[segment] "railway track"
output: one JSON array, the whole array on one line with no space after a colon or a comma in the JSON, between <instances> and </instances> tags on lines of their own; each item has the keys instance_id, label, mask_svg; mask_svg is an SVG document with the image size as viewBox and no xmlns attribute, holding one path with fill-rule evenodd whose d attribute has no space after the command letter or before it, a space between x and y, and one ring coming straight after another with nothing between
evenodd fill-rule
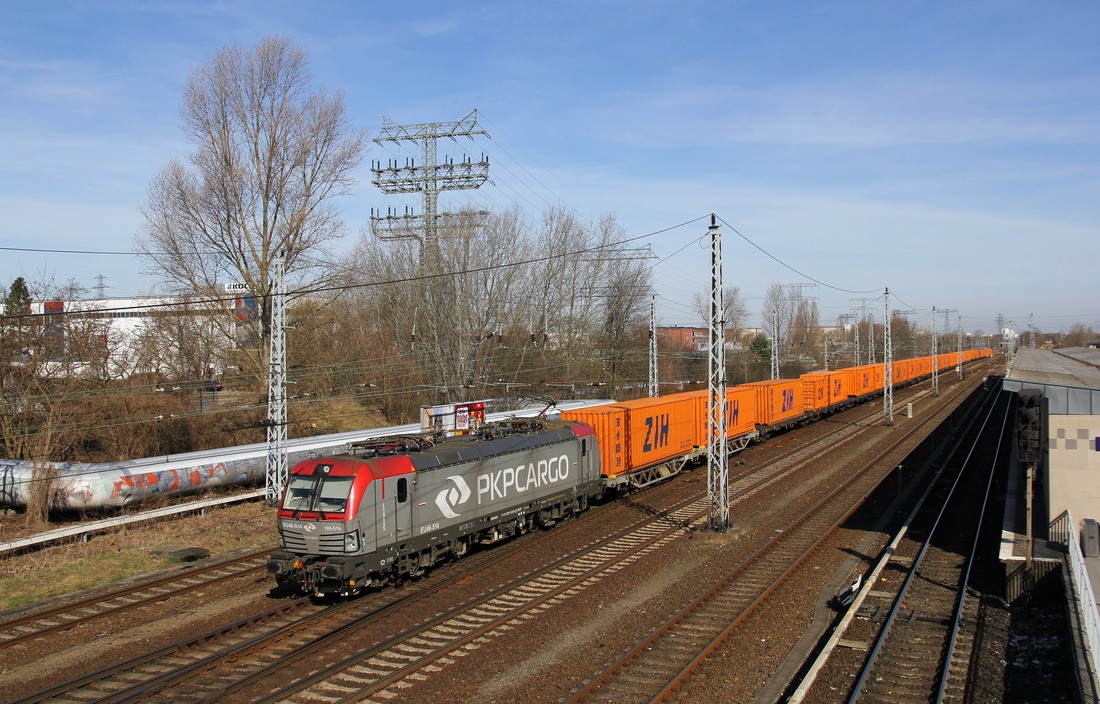
<instances>
[{"instance_id":1,"label":"railway track","mask_svg":"<svg viewBox=\"0 0 1100 704\"><path fill-rule=\"evenodd\" d=\"M383 699L429 672L477 649L486 640L586 589L603 575L615 572L704 520L706 506L698 499L644 518L618 536L612 536L537 573L510 583L458 609L392 638L375 638L374 645L333 662L332 651L347 652L346 645L355 633L366 632L396 609L409 606L412 596L398 598L388 591L370 598L342 604L340 608L301 610L301 604L280 607L184 642L180 642L18 701L123 701L136 698L178 701L184 699L264 700L275 681L285 682L277 688L280 698L321 695L329 699L345 688L356 692L347 701L375 694ZM873 411L860 420L836 428L810 444L785 453L763 465L730 480L733 497L747 497L776 478L794 471L821 445L842 443L866 427L865 421L879 414ZM420 596L440 591L479 568L479 558L494 562L531 546L524 539L463 559L461 573L424 588ZM342 643L341 648L323 648L324 644ZM527 538L553 537L553 532Z\"/></svg>"},{"instance_id":2,"label":"railway track","mask_svg":"<svg viewBox=\"0 0 1100 704\"><path fill-rule=\"evenodd\" d=\"M403 686L479 649L488 639L517 626L567 598L574 597L608 575L621 570L706 521L706 498L696 498L646 519L627 532L595 542L581 551L440 615L398 635L381 640L374 645L333 661L332 654L360 635L349 628L325 634L229 683L212 673L207 683L187 682L188 691L173 690L161 694L168 700L197 697L196 688L202 688L204 700L314 702L384 701L396 695ZM797 471L818 444L836 446L838 433L850 435L866 427L855 423L834 430L808 446L789 451L765 466L761 477L743 476L740 494L746 496L784 473ZM277 681L288 683L266 693ZM366 619L356 626L369 627Z\"/></svg>"},{"instance_id":3,"label":"railway track","mask_svg":"<svg viewBox=\"0 0 1100 704\"><path fill-rule=\"evenodd\" d=\"M851 704L886 701L903 702L941 702L953 695L957 700L965 690L965 674L970 658L970 638L958 638L966 603L966 587L975 556L992 478L1007 431L1009 402L1005 398L996 399L980 423L974 423L962 441L962 449L970 451L953 455L911 522L905 541L907 548L896 553L905 559L890 561L902 568L891 583L900 586L896 591L877 589L864 604L865 613L881 608L886 615L860 675L847 701Z\"/></svg>"},{"instance_id":4,"label":"railway track","mask_svg":"<svg viewBox=\"0 0 1100 704\"><path fill-rule=\"evenodd\" d=\"M688 680L696 670L781 584L875 490L894 465L883 471L880 461L925 424L939 418L931 415L920 424L916 424L873 460L862 467L748 558L729 572L604 671L591 680L568 700L568 704L584 702L662 702Z\"/></svg>"},{"instance_id":5,"label":"railway track","mask_svg":"<svg viewBox=\"0 0 1100 704\"><path fill-rule=\"evenodd\" d=\"M165 600L222 582L265 573L265 559L272 549L263 548L186 571L81 600L0 623L0 653L18 645L30 646L30 642L64 630L73 629L94 621L146 608L161 603Z\"/></svg>"},{"instance_id":6,"label":"railway track","mask_svg":"<svg viewBox=\"0 0 1100 704\"><path fill-rule=\"evenodd\" d=\"M476 552L462 562L467 569L413 591L388 590L354 600L339 601L329 604L315 602L307 596L267 608L242 619L147 652L14 700L9 704L29 704L39 702L94 702L123 701L147 697L168 686L200 676L205 670L224 662L245 658L267 647L302 639L317 638L331 632L339 633L351 623L377 621L396 608L414 606L420 600L464 580L469 572L506 559L512 552L521 550L526 541L515 541L499 550Z\"/></svg>"}]
</instances>

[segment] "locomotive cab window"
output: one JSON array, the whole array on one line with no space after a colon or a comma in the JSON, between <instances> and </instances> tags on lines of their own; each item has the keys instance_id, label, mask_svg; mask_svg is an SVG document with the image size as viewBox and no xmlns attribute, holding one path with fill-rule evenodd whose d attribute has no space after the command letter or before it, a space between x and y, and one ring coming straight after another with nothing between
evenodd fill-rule
<instances>
[{"instance_id":1,"label":"locomotive cab window","mask_svg":"<svg viewBox=\"0 0 1100 704\"><path fill-rule=\"evenodd\" d=\"M330 476L322 478L316 498L316 510L324 512L345 512L354 477L349 476L334 477Z\"/></svg>"},{"instance_id":2,"label":"locomotive cab window","mask_svg":"<svg viewBox=\"0 0 1100 704\"><path fill-rule=\"evenodd\" d=\"M288 484L282 507L287 510L304 511L308 511L311 503L312 492L315 481L313 477L300 475L291 475Z\"/></svg>"},{"instance_id":3,"label":"locomotive cab window","mask_svg":"<svg viewBox=\"0 0 1100 704\"><path fill-rule=\"evenodd\" d=\"M350 492L354 480L354 476L291 475L283 505L284 510L332 513L343 513L346 509Z\"/></svg>"},{"instance_id":4,"label":"locomotive cab window","mask_svg":"<svg viewBox=\"0 0 1100 704\"><path fill-rule=\"evenodd\" d=\"M403 478L399 478L397 485L397 499L398 503L404 503L408 498L408 486L407 479Z\"/></svg>"}]
</instances>

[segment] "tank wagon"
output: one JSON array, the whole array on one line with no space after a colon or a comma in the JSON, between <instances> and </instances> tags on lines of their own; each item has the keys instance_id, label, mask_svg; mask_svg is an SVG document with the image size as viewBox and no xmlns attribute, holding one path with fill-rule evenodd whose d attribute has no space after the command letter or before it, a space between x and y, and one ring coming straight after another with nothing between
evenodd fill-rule
<instances>
[{"instance_id":1,"label":"tank wagon","mask_svg":"<svg viewBox=\"0 0 1100 704\"><path fill-rule=\"evenodd\" d=\"M585 510L591 501L611 492L643 487L672 478L708 450L708 394L704 390L561 411L561 420L515 419L488 424L467 435L448 437L441 433L377 439L351 445L349 453L302 461L293 468L277 517L282 550L271 555L267 567L280 584L318 594L353 594L368 587L416 576L440 562L463 556L473 544L491 544L536 527L548 527L564 516ZM743 449L752 441L882 395L885 373L884 364L873 364L727 388L725 441L730 453ZM931 374L933 359L929 357L895 362L892 372L895 386L911 384ZM987 349L938 356L940 371L993 354Z\"/></svg>"}]
</instances>

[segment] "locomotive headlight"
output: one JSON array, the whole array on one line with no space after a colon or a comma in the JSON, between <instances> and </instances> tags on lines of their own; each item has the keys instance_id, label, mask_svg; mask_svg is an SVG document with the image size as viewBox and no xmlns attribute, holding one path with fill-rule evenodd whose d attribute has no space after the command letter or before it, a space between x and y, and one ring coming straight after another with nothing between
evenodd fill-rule
<instances>
[{"instance_id":1,"label":"locomotive headlight","mask_svg":"<svg viewBox=\"0 0 1100 704\"><path fill-rule=\"evenodd\" d=\"M359 546L357 532L346 533L344 537L344 549L346 553L353 553L357 551Z\"/></svg>"}]
</instances>

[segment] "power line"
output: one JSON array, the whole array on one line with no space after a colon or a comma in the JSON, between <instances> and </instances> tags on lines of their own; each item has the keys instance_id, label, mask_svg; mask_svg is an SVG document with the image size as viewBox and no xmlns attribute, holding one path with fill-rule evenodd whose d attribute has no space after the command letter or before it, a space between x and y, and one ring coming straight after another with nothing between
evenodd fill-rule
<instances>
[{"instance_id":1,"label":"power line","mask_svg":"<svg viewBox=\"0 0 1100 704\"><path fill-rule=\"evenodd\" d=\"M401 283L409 283L434 279L481 273L494 270L521 266L611 249L690 225L709 216L703 215L684 222L643 234L569 252L498 264L487 265L483 267L379 281L333 286L320 286L300 288L288 292L287 295L298 297L311 294L347 291ZM234 302L241 297L236 295L228 297L199 297L191 301L123 306L75 311L68 311L48 314L62 316L79 316L83 314L119 312L152 309L164 309L183 306L193 306L205 304ZM0 316L4 320L11 320L42 317L45 313L32 313ZM269 293L254 294L258 297L267 297Z\"/></svg>"},{"instance_id":2,"label":"power line","mask_svg":"<svg viewBox=\"0 0 1100 704\"><path fill-rule=\"evenodd\" d=\"M741 233L719 217L718 219L735 233L749 244L779 264L802 277L827 288L838 291L848 293L873 293L880 289L865 290L863 291L857 290L851 290L831 285L804 273L783 261L769 252Z\"/></svg>"}]
</instances>

